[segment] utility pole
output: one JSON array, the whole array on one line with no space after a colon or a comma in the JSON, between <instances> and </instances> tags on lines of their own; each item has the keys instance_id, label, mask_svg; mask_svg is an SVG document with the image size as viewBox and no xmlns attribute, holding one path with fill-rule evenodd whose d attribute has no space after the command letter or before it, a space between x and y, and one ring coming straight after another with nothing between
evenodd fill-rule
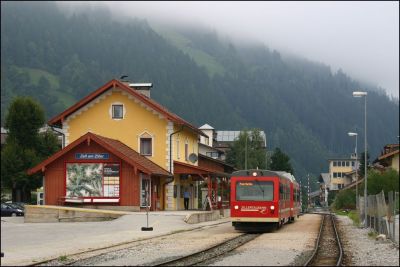
<instances>
[{"instance_id":1,"label":"utility pole","mask_svg":"<svg viewBox=\"0 0 400 267\"><path fill-rule=\"evenodd\" d=\"M308 209L310 206L310 187L309 178L309 174L307 174L307 179L308 187L307 185L308 189Z\"/></svg>"},{"instance_id":2,"label":"utility pole","mask_svg":"<svg viewBox=\"0 0 400 267\"><path fill-rule=\"evenodd\" d=\"M245 147L245 168L247 171L247 136L246 134Z\"/></svg>"},{"instance_id":3,"label":"utility pole","mask_svg":"<svg viewBox=\"0 0 400 267\"><path fill-rule=\"evenodd\" d=\"M303 212L302 199L302 183L300 178L300 202L301 212Z\"/></svg>"}]
</instances>

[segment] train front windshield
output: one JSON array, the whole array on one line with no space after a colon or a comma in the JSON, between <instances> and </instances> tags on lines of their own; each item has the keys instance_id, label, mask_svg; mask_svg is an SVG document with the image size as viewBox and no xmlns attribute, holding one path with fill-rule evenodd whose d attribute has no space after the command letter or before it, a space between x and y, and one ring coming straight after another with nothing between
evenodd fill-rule
<instances>
[{"instance_id":1,"label":"train front windshield","mask_svg":"<svg viewBox=\"0 0 400 267\"><path fill-rule=\"evenodd\" d=\"M273 181L265 181L253 180L251 181L237 181L236 186L236 201L273 201Z\"/></svg>"}]
</instances>

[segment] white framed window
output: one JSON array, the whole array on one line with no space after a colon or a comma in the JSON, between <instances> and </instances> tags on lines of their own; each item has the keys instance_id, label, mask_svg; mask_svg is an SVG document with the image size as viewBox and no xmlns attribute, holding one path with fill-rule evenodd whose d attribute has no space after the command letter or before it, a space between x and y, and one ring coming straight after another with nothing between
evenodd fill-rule
<instances>
[{"instance_id":1,"label":"white framed window","mask_svg":"<svg viewBox=\"0 0 400 267\"><path fill-rule=\"evenodd\" d=\"M152 156L152 139L150 138L140 138L140 154L146 156Z\"/></svg>"},{"instance_id":2,"label":"white framed window","mask_svg":"<svg viewBox=\"0 0 400 267\"><path fill-rule=\"evenodd\" d=\"M153 136L146 132L145 132L141 134L139 138L139 150L141 155L146 156L153 156Z\"/></svg>"},{"instance_id":3,"label":"white framed window","mask_svg":"<svg viewBox=\"0 0 400 267\"><path fill-rule=\"evenodd\" d=\"M123 105L112 105L112 118L115 119L123 119Z\"/></svg>"},{"instance_id":4,"label":"white framed window","mask_svg":"<svg viewBox=\"0 0 400 267\"><path fill-rule=\"evenodd\" d=\"M189 150L188 143L188 139L186 139L185 142L185 161L186 161L190 160L188 158Z\"/></svg>"},{"instance_id":5,"label":"white framed window","mask_svg":"<svg viewBox=\"0 0 400 267\"><path fill-rule=\"evenodd\" d=\"M112 103L109 109L109 114L111 118L111 119L116 120L121 120L125 117L126 113L125 105L123 103L119 102L115 102L113 103Z\"/></svg>"}]
</instances>

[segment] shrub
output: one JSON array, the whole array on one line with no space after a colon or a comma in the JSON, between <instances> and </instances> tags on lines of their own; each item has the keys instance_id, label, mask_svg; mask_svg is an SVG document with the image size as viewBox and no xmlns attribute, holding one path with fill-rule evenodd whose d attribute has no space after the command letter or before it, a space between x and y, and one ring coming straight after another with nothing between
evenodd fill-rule
<instances>
[{"instance_id":1,"label":"shrub","mask_svg":"<svg viewBox=\"0 0 400 267\"><path fill-rule=\"evenodd\" d=\"M342 209L356 209L355 194L354 190L350 189L346 189L339 192L336 196L333 203L333 207L337 210Z\"/></svg>"}]
</instances>

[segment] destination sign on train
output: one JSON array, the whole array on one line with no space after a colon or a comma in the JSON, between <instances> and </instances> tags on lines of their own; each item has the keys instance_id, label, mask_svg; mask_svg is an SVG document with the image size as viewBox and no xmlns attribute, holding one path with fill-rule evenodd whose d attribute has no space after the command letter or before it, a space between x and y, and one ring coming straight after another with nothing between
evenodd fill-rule
<instances>
[{"instance_id":1,"label":"destination sign on train","mask_svg":"<svg viewBox=\"0 0 400 267\"><path fill-rule=\"evenodd\" d=\"M240 182L239 185L242 186L251 186L254 184L250 182Z\"/></svg>"}]
</instances>

